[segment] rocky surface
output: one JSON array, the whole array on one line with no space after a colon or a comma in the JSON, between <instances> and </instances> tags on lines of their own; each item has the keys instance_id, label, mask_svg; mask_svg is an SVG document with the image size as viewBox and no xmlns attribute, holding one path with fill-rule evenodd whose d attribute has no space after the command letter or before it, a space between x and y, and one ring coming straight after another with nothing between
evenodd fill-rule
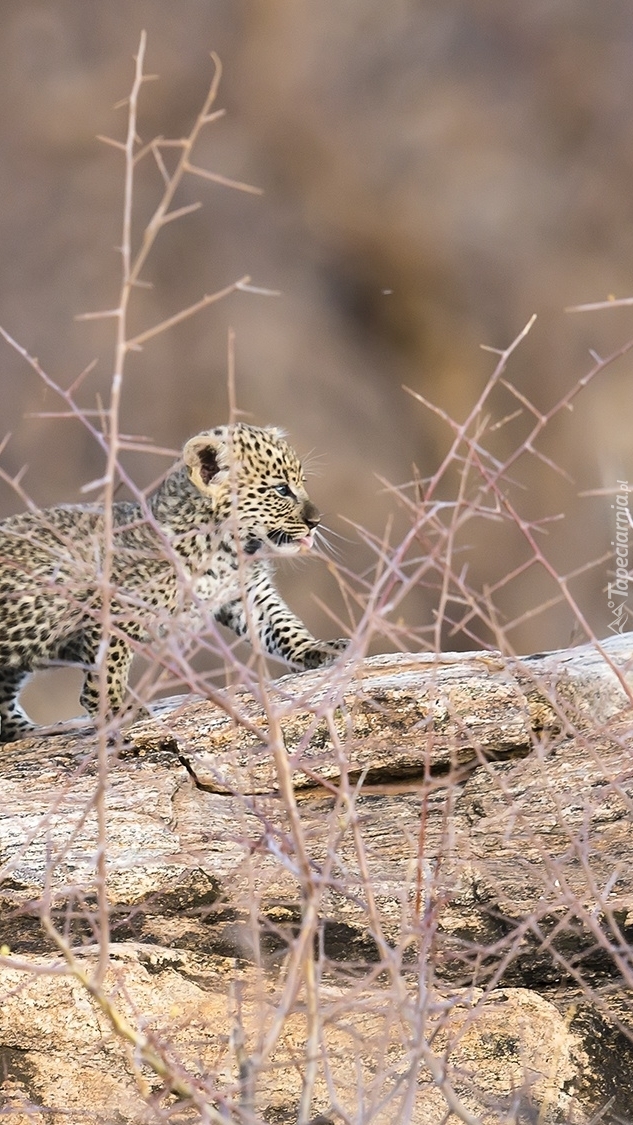
<instances>
[{"instance_id":1,"label":"rocky surface","mask_svg":"<svg viewBox=\"0 0 633 1125\"><path fill-rule=\"evenodd\" d=\"M236 1027L258 1066L252 1106L265 1121L296 1121L305 1067L308 997L302 977L289 1001L282 1036L263 1049L286 996L287 975L306 920L305 852L318 919L317 933L320 1060L311 1107L336 1123L363 1110L362 1121L399 1121L410 1084L417 1090L407 1118L421 1125L440 1125L447 1105L432 1059L446 1059L452 1092L473 1120L587 1124L601 1110L605 1122L629 1121L633 1095L632 957L633 895L630 640L625 638L510 663L496 654L376 657L355 668L285 677L270 688L263 703L236 691L226 697L224 710L202 700L168 705L154 719L135 726L111 756L107 792L107 893L110 906L111 958L102 993L129 1024L149 1035L173 1066L214 1091L215 1107L239 1093ZM97 760L94 735L87 731L8 745L0 758L0 1076L10 1121L43 1120L55 1110L74 1122L151 1120L162 1079L113 1027L110 1013L69 968L40 919L51 920L91 979L97 962ZM281 737L291 769L300 838L275 765L274 746ZM171 1092L160 1103L188 1121L197 1114Z\"/></svg>"}]
</instances>

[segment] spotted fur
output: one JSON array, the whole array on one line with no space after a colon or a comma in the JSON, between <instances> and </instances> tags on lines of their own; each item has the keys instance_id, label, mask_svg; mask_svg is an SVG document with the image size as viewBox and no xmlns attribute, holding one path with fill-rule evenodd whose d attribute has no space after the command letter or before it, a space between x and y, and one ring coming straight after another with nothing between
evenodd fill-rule
<instances>
[{"instance_id":1,"label":"spotted fur","mask_svg":"<svg viewBox=\"0 0 633 1125\"><path fill-rule=\"evenodd\" d=\"M123 709L132 654L131 641L144 641L167 631L170 619L198 628L210 616L297 669L314 668L335 658L347 641L318 642L282 600L272 581L272 557L297 554L310 548L321 516L307 495L301 463L280 432L239 423L202 432L185 443L182 460L148 499L147 506L125 502L115 503L106 670L109 708L115 714ZM100 705L98 666L104 632L102 595L105 537L103 508L82 504L29 512L12 517L0 524L0 741L7 742L23 736L34 728L17 699L29 672L55 662L79 663L86 669L80 701L90 715L97 715Z\"/></svg>"}]
</instances>

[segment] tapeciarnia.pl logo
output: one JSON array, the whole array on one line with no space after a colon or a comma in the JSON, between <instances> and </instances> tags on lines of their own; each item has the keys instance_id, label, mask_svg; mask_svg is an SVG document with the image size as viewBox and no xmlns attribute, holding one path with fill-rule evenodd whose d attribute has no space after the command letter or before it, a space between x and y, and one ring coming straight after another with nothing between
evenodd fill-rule
<instances>
[{"instance_id":1,"label":"tapeciarnia.pl logo","mask_svg":"<svg viewBox=\"0 0 633 1125\"><path fill-rule=\"evenodd\" d=\"M607 584L608 607L612 612L612 620L608 627L611 632L623 634L630 615L627 603L629 584L629 541L631 526L631 519L629 509L629 494L631 490L627 481L617 480L620 491L615 496L615 504L611 506L615 513L615 538L610 543L615 549L615 581Z\"/></svg>"}]
</instances>

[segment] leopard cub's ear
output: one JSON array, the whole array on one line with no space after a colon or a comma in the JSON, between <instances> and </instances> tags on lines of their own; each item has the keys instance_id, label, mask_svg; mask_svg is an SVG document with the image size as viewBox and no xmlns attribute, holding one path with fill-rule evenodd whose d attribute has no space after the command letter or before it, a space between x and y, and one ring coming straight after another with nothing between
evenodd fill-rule
<instances>
[{"instance_id":1,"label":"leopard cub's ear","mask_svg":"<svg viewBox=\"0 0 633 1125\"><path fill-rule=\"evenodd\" d=\"M185 444L183 451L183 459L190 479L197 489L204 494L212 496L229 475L229 447L221 430L214 430L197 434Z\"/></svg>"},{"instance_id":2,"label":"leopard cub's ear","mask_svg":"<svg viewBox=\"0 0 633 1125\"><path fill-rule=\"evenodd\" d=\"M265 427L266 433L270 435L277 441L286 441L287 433L284 429L276 426L269 425Z\"/></svg>"}]
</instances>

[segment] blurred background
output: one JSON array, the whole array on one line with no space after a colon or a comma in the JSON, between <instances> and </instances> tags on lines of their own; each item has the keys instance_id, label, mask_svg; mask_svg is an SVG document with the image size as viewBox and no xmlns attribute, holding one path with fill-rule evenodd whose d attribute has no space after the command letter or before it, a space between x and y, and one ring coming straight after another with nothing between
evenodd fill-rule
<instances>
[{"instance_id":1,"label":"blurred background","mask_svg":"<svg viewBox=\"0 0 633 1125\"><path fill-rule=\"evenodd\" d=\"M123 160L95 135L124 136L125 109L113 107L129 93L140 30L148 30L147 70L160 76L141 93L141 139L187 133L201 105L212 74L209 51L218 52L225 68L218 104L227 116L207 129L195 155L197 164L264 189L261 197L188 178L178 204L202 200L202 210L165 229L143 275L154 287L139 294L131 315L138 331L247 273L255 285L282 291L277 298L238 293L156 340L130 358L122 405L122 428L176 449L195 431L226 420L227 328L236 329L237 403L254 423L283 425L300 454L320 455L310 491L337 533L345 565L362 574L373 560L345 518L381 536L395 505L376 475L395 484L435 471L450 434L401 388L404 383L462 420L493 369L494 357L479 346L507 347L534 312L539 319L509 365L509 378L544 411L590 368L589 348L606 355L633 336L633 308L569 315L566 305L633 294L633 10L629 0L564 0L517 5L505 1L336 0L108 0L3 0L0 43L0 254L0 323L65 387L95 358L99 361L80 394L87 408L108 393L112 366L113 322L75 322L76 313L111 307L117 302ZM608 550L613 536L611 498L578 496L629 478L633 389L630 358L615 363L553 424L543 447L572 476L572 483L535 464L518 469L531 516L565 512L544 545L560 573ZM61 405L22 360L2 342L0 368L4 470L12 476L28 463L22 485L37 504L79 501L81 484L102 474L102 454L79 423L30 417ZM281 585L292 606L322 636L336 632L314 599L335 596L325 565L314 561L283 574ZM559 606L526 621L510 638L518 652L566 644L575 624L568 608ZM469 560L471 581L481 587L509 571L522 558L516 538L475 541ZM607 631L606 564L580 579L573 590L599 636ZM534 568L512 587L510 618L539 603L548 591ZM158 174L148 163L137 184L137 239L161 189ZM406 602L414 626L432 620L433 599L422 591ZM153 479L167 463L139 456L128 463L141 486ZM22 508L19 499L5 483L0 485L0 515ZM473 645L458 635L450 647Z\"/></svg>"}]
</instances>

